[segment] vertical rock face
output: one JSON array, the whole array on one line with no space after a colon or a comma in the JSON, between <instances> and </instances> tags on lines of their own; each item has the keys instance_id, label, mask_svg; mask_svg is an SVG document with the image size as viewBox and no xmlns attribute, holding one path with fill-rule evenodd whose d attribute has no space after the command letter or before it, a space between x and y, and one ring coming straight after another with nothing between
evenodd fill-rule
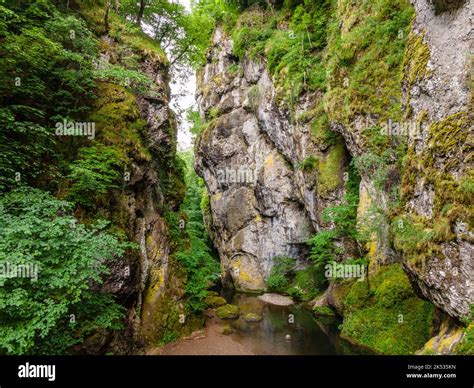
<instances>
[{"instance_id":1,"label":"vertical rock face","mask_svg":"<svg viewBox=\"0 0 474 388\"><path fill-rule=\"evenodd\" d=\"M212 235L221 258L222 268L226 279L231 279L236 287L243 290L260 290L265 288L265 281L273 265L273 259L280 256L302 258L306 252L305 241L321 226L320 213L329 203L336 203L341 199L343 191L343 173L347 163L345 147L318 146L312 141L309 125L303 121L298 122L289 117L288 111L278 103L278 92L273 85L264 64L245 59L239 67L232 54L232 40L217 28L208 57L208 64L201 70L197 100L202 113L210 122L199 138L196 147L196 169L204 179L209 190L212 221ZM319 157L323 165L328 158L337 168L326 173L328 182L324 190L317 191L318 172L314 170L314 166L302 167L303 162L308 156ZM317 96L303 96L300 101L296 113L301 113L311 107Z\"/></svg>"},{"instance_id":2,"label":"vertical rock face","mask_svg":"<svg viewBox=\"0 0 474 388\"><path fill-rule=\"evenodd\" d=\"M358 217L359 223L375 227L379 236L367 245L367 256L372 267L401 261L413 285L423 297L455 319L468 317L473 300L474 258L472 223L473 134L469 106L472 101L469 86L473 1L413 0L415 14L402 65L402 82L393 86L388 99L392 102L402 98L402 112L373 114L369 105L343 119L338 115L334 89L341 88L339 77L331 80L326 94L316 93L301 96L292 110L282 102L281 90L272 83L265 64L245 58L239 62L232 54L232 40L217 28L207 62L200 75L198 101L201 113L208 122L196 145L196 167L209 188L212 234L222 260L223 269L238 288L253 290L262 288L271 268L273 257L285 255L297 258L304 255L303 242L313 233L332 226L320 221L324 208L340 203L344 193L343 176L351 157L358 158L371 152L365 132L391 120L408 129L405 133L388 133L389 141L396 140L394 135L408 135L408 150L401 171L393 160L386 170L390 185L376 188L373 174L361 171ZM322 100L332 130L343 136L329 145L314 136L309 125ZM337 8L336 17L341 19L339 29L343 35L349 32L350 21L344 19L346 10ZM400 184L401 207L394 213L393 189L397 190ZM371 206L381 211L378 219L370 210ZM332 159L334 166L325 171Z\"/></svg>"},{"instance_id":3,"label":"vertical rock face","mask_svg":"<svg viewBox=\"0 0 474 388\"><path fill-rule=\"evenodd\" d=\"M415 130L409 133L408 162L402 178L402 198L405 204L405 220L420 220L437 234L436 243L422 249L430 251L417 261L411 258L419 252L410 252L401 244L401 252L404 257L406 270L413 282L423 295L452 317L461 318L469 315L470 307L474 302L474 251L472 227L472 190L467 189L467 181L473 177L473 160L472 103L472 92L469 87L472 59L472 17L473 1L439 1L413 0L416 12L408 47L403 90L406 118Z\"/></svg>"},{"instance_id":4,"label":"vertical rock face","mask_svg":"<svg viewBox=\"0 0 474 388\"><path fill-rule=\"evenodd\" d=\"M169 107L169 86L168 65L161 53L134 51L125 45L118 47L121 43L103 36L105 50L100 66L106 66L110 62L121 63L121 56L134 55L139 59L139 70L153 81L147 91L134 92L112 83L99 83L98 98L93 118L98 122L99 141L106 143L120 141L128 156L124 174L124 185L122 190L114 191L107 211L117 225L127 231L128 238L137 244L138 249L130 253L127 260L112 262L110 273L102 287L104 291L113 293L128 310L127 328L111 338L102 338L94 343L90 343L87 352L103 352L106 347L119 354L135 351L143 346L158 342L167 331L180 332L184 326L178 322L179 314L185 314L184 298L185 276L177 263L170 259L172 249L168 231L169 226L165 219L165 212L177 210L184 194L183 178L176 166L176 124L173 113Z\"/></svg>"}]
</instances>

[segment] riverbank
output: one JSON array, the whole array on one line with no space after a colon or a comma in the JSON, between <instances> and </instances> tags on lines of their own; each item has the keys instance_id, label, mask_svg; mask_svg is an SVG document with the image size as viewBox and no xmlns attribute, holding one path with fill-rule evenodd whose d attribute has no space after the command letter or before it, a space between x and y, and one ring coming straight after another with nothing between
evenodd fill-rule
<instances>
[{"instance_id":1,"label":"riverbank","mask_svg":"<svg viewBox=\"0 0 474 388\"><path fill-rule=\"evenodd\" d=\"M150 349L146 354L151 355L254 355L249 344L243 344L237 341L234 335L226 335L222 334L224 324L215 314L211 309L206 312L206 319L205 328L195 332L189 336L159 348Z\"/></svg>"},{"instance_id":2,"label":"riverbank","mask_svg":"<svg viewBox=\"0 0 474 388\"><path fill-rule=\"evenodd\" d=\"M336 318L315 318L308 309L301 305L277 305L276 302L288 302L285 297L273 294L268 297L271 301L261 297L238 294L232 298L231 302L239 307L241 317L234 319L219 319L212 308L205 312L206 320L205 327L189 336L163 346L150 349L145 354L154 355L326 355L349 354L367 354L366 350L352 345L340 337L338 326L341 322ZM253 314L262 319L254 322L247 319L249 314Z\"/></svg>"}]
</instances>

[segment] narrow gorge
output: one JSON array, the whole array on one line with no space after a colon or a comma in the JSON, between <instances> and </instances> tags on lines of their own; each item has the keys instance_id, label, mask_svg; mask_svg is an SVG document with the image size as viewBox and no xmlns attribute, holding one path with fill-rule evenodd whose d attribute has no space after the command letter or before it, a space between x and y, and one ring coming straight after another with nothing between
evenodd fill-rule
<instances>
[{"instance_id":1,"label":"narrow gorge","mask_svg":"<svg viewBox=\"0 0 474 388\"><path fill-rule=\"evenodd\" d=\"M0 194L0 355L103 354L474 354L474 287L472 77L474 0L319 0L151 1L0 1ZM172 104L171 80L190 88L189 75L196 74L196 105L184 112ZM13 268L35 271L36 277L7 274ZM182 130L193 148L178 145L178 130Z\"/></svg>"}]
</instances>

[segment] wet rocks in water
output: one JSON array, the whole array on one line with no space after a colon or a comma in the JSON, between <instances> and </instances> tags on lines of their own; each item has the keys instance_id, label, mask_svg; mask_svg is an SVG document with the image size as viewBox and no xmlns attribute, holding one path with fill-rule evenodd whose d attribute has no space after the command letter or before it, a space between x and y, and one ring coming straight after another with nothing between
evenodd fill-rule
<instances>
[{"instance_id":1,"label":"wet rocks in water","mask_svg":"<svg viewBox=\"0 0 474 388\"><path fill-rule=\"evenodd\" d=\"M207 296L205 300L206 306L209 307L214 308L226 305L226 303L227 303L225 299L219 296Z\"/></svg>"},{"instance_id":2,"label":"wet rocks in water","mask_svg":"<svg viewBox=\"0 0 474 388\"><path fill-rule=\"evenodd\" d=\"M245 315L244 314L243 319L247 322L251 323L254 322L260 322L263 318L259 314L253 313L249 313Z\"/></svg>"},{"instance_id":3,"label":"wet rocks in water","mask_svg":"<svg viewBox=\"0 0 474 388\"><path fill-rule=\"evenodd\" d=\"M221 319L233 319L238 318L240 314L240 310L238 306L230 304L227 304L217 308L216 312L217 316Z\"/></svg>"},{"instance_id":4,"label":"wet rocks in water","mask_svg":"<svg viewBox=\"0 0 474 388\"><path fill-rule=\"evenodd\" d=\"M267 293L257 297L261 300L266 303L267 303L279 306L289 306L294 304L294 301L289 297L287 297L282 295L270 293Z\"/></svg>"},{"instance_id":5,"label":"wet rocks in water","mask_svg":"<svg viewBox=\"0 0 474 388\"><path fill-rule=\"evenodd\" d=\"M231 323L232 328L240 332L246 333L252 331L257 327L259 326L255 325L252 325L247 322L241 317L240 318L236 320Z\"/></svg>"}]
</instances>

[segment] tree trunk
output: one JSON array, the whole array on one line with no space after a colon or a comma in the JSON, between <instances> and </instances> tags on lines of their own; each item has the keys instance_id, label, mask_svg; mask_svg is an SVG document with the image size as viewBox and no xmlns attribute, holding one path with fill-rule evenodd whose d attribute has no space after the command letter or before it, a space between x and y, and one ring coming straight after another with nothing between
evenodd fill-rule
<instances>
[{"instance_id":1,"label":"tree trunk","mask_svg":"<svg viewBox=\"0 0 474 388\"><path fill-rule=\"evenodd\" d=\"M109 13L111 5L111 2L107 0L106 5L104 20L104 23L105 33L108 33L109 31L109 25L108 21Z\"/></svg>"},{"instance_id":2,"label":"tree trunk","mask_svg":"<svg viewBox=\"0 0 474 388\"><path fill-rule=\"evenodd\" d=\"M140 7L138 13L136 22L139 27L141 24L141 20L142 20L145 8L145 0L140 0Z\"/></svg>"}]
</instances>

